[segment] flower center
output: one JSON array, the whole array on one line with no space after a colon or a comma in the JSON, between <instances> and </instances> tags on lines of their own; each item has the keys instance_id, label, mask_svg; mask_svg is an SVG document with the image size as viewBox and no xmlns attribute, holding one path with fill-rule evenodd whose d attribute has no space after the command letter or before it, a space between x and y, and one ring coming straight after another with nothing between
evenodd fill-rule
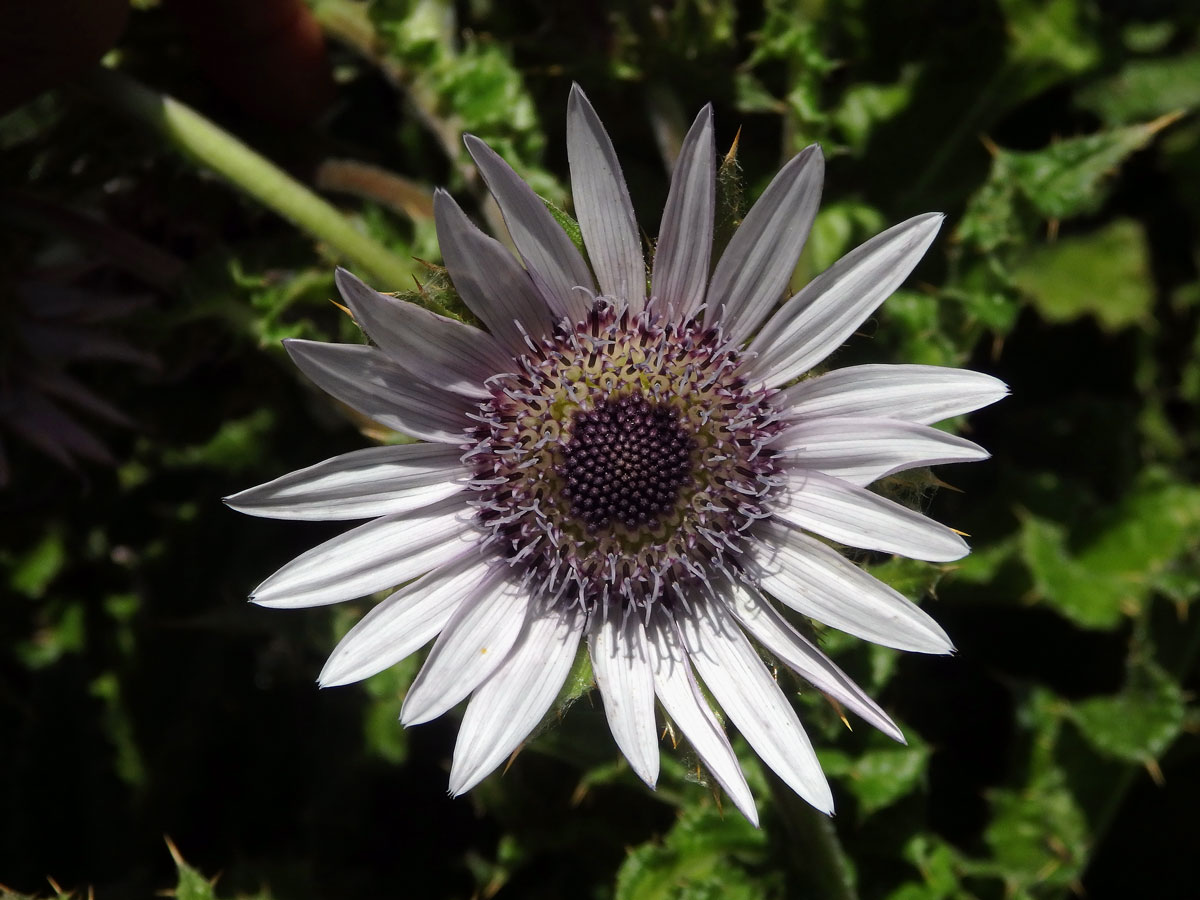
<instances>
[{"instance_id":1,"label":"flower center","mask_svg":"<svg viewBox=\"0 0 1200 900\"><path fill-rule=\"evenodd\" d=\"M659 516L675 505L679 490L691 469L691 452L696 443L681 425L679 411L672 406L649 403L641 394L630 394L615 400L604 400L589 412L578 408L572 416L571 439L560 449L564 462L555 470L565 483L561 493L569 502L571 515L584 523L591 532L618 521L630 530L642 527L658 528Z\"/></svg>"},{"instance_id":2,"label":"flower center","mask_svg":"<svg viewBox=\"0 0 1200 900\"><path fill-rule=\"evenodd\" d=\"M734 571L744 534L756 520L768 516L767 504L780 483L768 441L781 430L767 390L747 387L738 353L726 347L719 330L670 321L650 312L632 318L602 299L583 323L559 325L549 338L529 342L530 352L513 360L513 371L489 379L492 398L483 403L463 461L473 466L478 520L490 539L546 602L577 602L590 612L597 606L617 601L642 608L660 600L686 603L691 587L715 574Z\"/></svg>"}]
</instances>

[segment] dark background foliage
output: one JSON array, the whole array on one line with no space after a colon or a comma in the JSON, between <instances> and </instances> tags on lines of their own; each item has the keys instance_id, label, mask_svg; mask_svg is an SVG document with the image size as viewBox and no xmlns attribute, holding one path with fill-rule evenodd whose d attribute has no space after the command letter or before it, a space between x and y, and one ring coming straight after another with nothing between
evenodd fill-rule
<instances>
[{"instance_id":1,"label":"dark background foliage","mask_svg":"<svg viewBox=\"0 0 1200 900\"><path fill-rule=\"evenodd\" d=\"M458 138L466 130L487 139L552 202L565 203L564 113L570 82L582 83L612 134L646 233L654 234L667 183L665 156L700 104L713 102L722 151L735 141L747 197L754 197L789 155L818 140L830 161L823 209L797 273L797 284L888 224L933 208L949 216L929 259L834 360L967 365L1005 378L1014 397L957 425L995 453L991 462L938 473L955 491L919 479L883 487L969 534L976 553L952 567L864 557L873 571L927 606L957 642L953 658L904 657L826 632L822 643L905 727L907 748L843 723L820 697L788 682L833 782L839 812L832 825L814 818L739 745L764 818L758 831L721 806L685 749L664 744L664 783L651 795L618 760L596 698L584 696L501 775L456 801L444 795L455 717L403 732L396 719L414 660L355 687L318 692L313 681L333 643L369 604L287 613L246 605L245 594L274 569L338 528L240 518L219 497L366 443L357 427L297 376L278 347L282 336L355 338L355 327L333 306L332 267L347 249L286 221L249 179L222 178L189 137L155 131L96 73L47 75L53 86L0 118L0 390L23 388L47 344L20 345L33 314L17 300L32 282L106 298L139 298L122 317L69 323L79 346L67 371L129 417L125 425L73 411L112 460L75 435L70 470L21 440L11 408L0 406L9 482L0 497L0 879L19 895L93 890L103 900L175 890L185 898L221 897L658 898L857 896L865 899L1191 897L1200 842L1196 706L1200 524L1197 401L1200 397L1200 14L1190 2L784 0L584 3L409 0L274 2L259 22L238 3L137 2L105 65L190 105L339 206L361 231L391 249L398 270L429 277L415 258L437 260L427 200L445 184L483 221L490 215ZM143 359L98 350L114 335Z\"/></svg>"}]
</instances>

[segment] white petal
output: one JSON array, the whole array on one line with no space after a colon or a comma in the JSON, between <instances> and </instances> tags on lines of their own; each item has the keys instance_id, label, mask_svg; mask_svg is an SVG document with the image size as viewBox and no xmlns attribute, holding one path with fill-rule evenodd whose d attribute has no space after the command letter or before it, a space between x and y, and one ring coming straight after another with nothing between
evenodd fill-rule
<instances>
[{"instance_id":1,"label":"white petal","mask_svg":"<svg viewBox=\"0 0 1200 900\"><path fill-rule=\"evenodd\" d=\"M868 416L900 419L920 424L929 424L987 406L1007 396L1009 392L1005 384L992 376L968 370L924 365L885 365L877 364L842 368L801 382L784 390L780 396L780 406L789 406L788 417L827 416Z\"/></svg>"},{"instance_id":2,"label":"white petal","mask_svg":"<svg viewBox=\"0 0 1200 900\"><path fill-rule=\"evenodd\" d=\"M497 568L489 581L481 585L472 596L460 605L439 636L404 701L400 718L405 727L436 719L466 697L503 663L522 628L529 603L527 590L508 572Z\"/></svg>"},{"instance_id":3,"label":"white petal","mask_svg":"<svg viewBox=\"0 0 1200 900\"><path fill-rule=\"evenodd\" d=\"M223 499L231 508L251 515L282 519L309 520L338 520L371 518L415 510L463 491L472 474L460 462L461 451L457 448L439 444L414 444L374 447L343 454Z\"/></svg>"},{"instance_id":4,"label":"white petal","mask_svg":"<svg viewBox=\"0 0 1200 900\"><path fill-rule=\"evenodd\" d=\"M610 139L584 92L575 84L571 88L567 113L567 148L574 205L583 239L602 294L627 302L632 314L640 313L644 309L646 282L645 263L633 208L617 157Z\"/></svg>"},{"instance_id":5,"label":"white petal","mask_svg":"<svg viewBox=\"0 0 1200 900\"><path fill-rule=\"evenodd\" d=\"M893 227L866 242L839 260L790 299L764 326L751 344L751 351L759 355L751 362L752 371L770 387L781 385L800 376L825 359L889 296L896 290L924 255L937 234L944 216L932 213L915 217Z\"/></svg>"},{"instance_id":6,"label":"white petal","mask_svg":"<svg viewBox=\"0 0 1200 900\"><path fill-rule=\"evenodd\" d=\"M323 688L356 682L378 673L399 662L433 639L443 628L457 607L477 590L494 566L494 562L481 560L478 553L468 551L395 592L373 608L342 638L328 659L318 679Z\"/></svg>"},{"instance_id":7,"label":"white petal","mask_svg":"<svg viewBox=\"0 0 1200 900\"><path fill-rule=\"evenodd\" d=\"M500 208L511 236L535 283L556 315L566 315L574 322L582 321L590 307L590 301L580 287L594 293L595 284L581 254L538 196L492 149L474 135L465 135L464 141Z\"/></svg>"},{"instance_id":8,"label":"white petal","mask_svg":"<svg viewBox=\"0 0 1200 900\"><path fill-rule=\"evenodd\" d=\"M816 809L829 814L833 812L833 797L812 746L792 706L728 610L720 603L702 603L694 606L695 614L675 614L689 659L702 680L762 760L789 786Z\"/></svg>"},{"instance_id":9,"label":"white petal","mask_svg":"<svg viewBox=\"0 0 1200 900\"><path fill-rule=\"evenodd\" d=\"M338 268L334 276L338 289L366 334L397 364L426 382L467 397L486 399L492 395L482 384L488 377L513 369L512 359L491 335L458 321L435 314L414 304L378 293L344 269Z\"/></svg>"},{"instance_id":10,"label":"white petal","mask_svg":"<svg viewBox=\"0 0 1200 900\"><path fill-rule=\"evenodd\" d=\"M607 615L593 614L588 636L593 672L602 696L606 716L615 741L639 778L652 788L656 785L660 763L654 705L654 687L644 627L638 616L615 606L610 606Z\"/></svg>"},{"instance_id":11,"label":"white petal","mask_svg":"<svg viewBox=\"0 0 1200 900\"><path fill-rule=\"evenodd\" d=\"M760 522L754 527L759 540L753 553L743 559L746 575L781 602L804 615L842 631L881 645L914 652L941 654L953 652L953 645L943 629L925 612L893 589L856 566L827 545L778 523Z\"/></svg>"},{"instance_id":12,"label":"white petal","mask_svg":"<svg viewBox=\"0 0 1200 900\"><path fill-rule=\"evenodd\" d=\"M477 410L477 405L464 398L422 383L387 357L384 352L374 347L288 339L284 344L292 359L308 378L336 399L384 426L420 439L441 443L462 444L465 429L470 423L466 415Z\"/></svg>"},{"instance_id":13,"label":"white petal","mask_svg":"<svg viewBox=\"0 0 1200 900\"><path fill-rule=\"evenodd\" d=\"M821 417L804 420L786 429L772 443L772 448L781 452L781 457L799 468L812 469L862 487L890 474L920 466L984 460L991 455L983 448L965 439L925 426L899 420L861 417Z\"/></svg>"},{"instance_id":14,"label":"white petal","mask_svg":"<svg viewBox=\"0 0 1200 900\"><path fill-rule=\"evenodd\" d=\"M523 634L503 666L475 692L467 708L458 734L449 781L450 794L457 796L475 786L520 746L550 708L563 684L574 660L583 626L583 618L575 609L530 615Z\"/></svg>"},{"instance_id":15,"label":"white petal","mask_svg":"<svg viewBox=\"0 0 1200 900\"><path fill-rule=\"evenodd\" d=\"M260 605L285 608L325 605L367 595L402 583L425 573L455 558L480 539L470 511L457 496L419 510L373 520L313 548L286 565L257 587L250 598Z\"/></svg>"},{"instance_id":16,"label":"white petal","mask_svg":"<svg viewBox=\"0 0 1200 900\"><path fill-rule=\"evenodd\" d=\"M705 325L722 322L725 338L739 344L755 331L786 290L808 235L820 201L824 172L824 162L820 147L812 145L793 158L776 176L736 230L713 273L708 292Z\"/></svg>"},{"instance_id":17,"label":"white petal","mask_svg":"<svg viewBox=\"0 0 1200 900\"><path fill-rule=\"evenodd\" d=\"M660 308L676 310L684 321L694 315L704 301L710 268L715 207L715 146L711 105L706 105L697 116L684 140L672 175L670 190L662 217L654 259L651 294Z\"/></svg>"},{"instance_id":18,"label":"white petal","mask_svg":"<svg viewBox=\"0 0 1200 900\"><path fill-rule=\"evenodd\" d=\"M781 661L823 693L840 703L895 740L905 743L901 731L884 711L830 659L796 630L753 588L740 584L731 584L723 590L731 610L745 629Z\"/></svg>"},{"instance_id":19,"label":"white petal","mask_svg":"<svg viewBox=\"0 0 1200 900\"><path fill-rule=\"evenodd\" d=\"M551 332L552 320L550 308L526 271L500 242L477 229L449 194L439 188L434 195L435 217L439 246L450 277L464 303L511 352L527 353L524 335L528 334L537 340Z\"/></svg>"},{"instance_id":20,"label":"white petal","mask_svg":"<svg viewBox=\"0 0 1200 900\"><path fill-rule=\"evenodd\" d=\"M676 625L669 615L659 612L652 616L646 632L653 671L655 691L665 711L691 744L705 766L735 805L752 824L759 825L753 797L734 751L695 680L681 643Z\"/></svg>"},{"instance_id":21,"label":"white petal","mask_svg":"<svg viewBox=\"0 0 1200 900\"><path fill-rule=\"evenodd\" d=\"M916 559L941 562L959 559L970 551L968 546L954 531L914 511L861 487L810 470L785 468L789 491L775 503L773 510L776 517L788 523L849 546L896 554Z\"/></svg>"}]
</instances>

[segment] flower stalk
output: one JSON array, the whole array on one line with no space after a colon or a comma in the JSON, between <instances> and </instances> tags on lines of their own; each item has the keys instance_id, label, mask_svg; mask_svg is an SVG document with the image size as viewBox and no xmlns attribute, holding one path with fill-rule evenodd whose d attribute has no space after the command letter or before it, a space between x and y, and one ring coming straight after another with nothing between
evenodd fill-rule
<instances>
[{"instance_id":1,"label":"flower stalk","mask_svg":"<svg viewBox=\"0 0 1200 900\"><path fill-rule=\"evenodd\" d=\"M416 271L415 264L397 255L357 229L335 207L227 131L177 99L147 87L126 74L103 67L92 72L80 86L86 93L111 109L154 130L176 148L207 168L214 170L238 188L313 237L329 246L337 256L369 272L393 290L408 287Z\"/></svg>"}]
</instances>

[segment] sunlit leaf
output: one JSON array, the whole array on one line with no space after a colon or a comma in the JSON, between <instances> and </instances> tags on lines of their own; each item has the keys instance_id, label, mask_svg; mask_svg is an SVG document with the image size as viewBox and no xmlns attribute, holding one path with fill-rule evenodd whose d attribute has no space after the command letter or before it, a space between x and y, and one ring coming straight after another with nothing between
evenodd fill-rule
<instances>
[{"instance_id":1,"label":"sunlit leaf","mask_svg":"<svg viewBox=\"0 0 1200 900\"><path fill-rule=\"evenodd\" d=\"M1094 316L1105 329L1113 331L1149 322L1154 296L1147 243L1142 228L1131 220L1120 219L1091 234L1064 238L1036 249L1013 273L1014 282L1025 293L1042 316L1052 322L1069 321L1088 315Z\"/></svg>"},{"instance_id":2,"label":"sunlit leaf","mask_svg":"<svg viewBox=\"0 0 1200 900\"><path fill-rule=\"evenodd\" d=\"M1126 683L1120 692L1112 696L1091 698L1075 704L1070 708L1070 716L1090 742L1102 753L1130 763L1145 763L1159 758L1181 732L1185 716L1185 701L1179 685L1160 667L1150 662L1133 663L1127 675Z\"/></svg>"}]
</instances>

